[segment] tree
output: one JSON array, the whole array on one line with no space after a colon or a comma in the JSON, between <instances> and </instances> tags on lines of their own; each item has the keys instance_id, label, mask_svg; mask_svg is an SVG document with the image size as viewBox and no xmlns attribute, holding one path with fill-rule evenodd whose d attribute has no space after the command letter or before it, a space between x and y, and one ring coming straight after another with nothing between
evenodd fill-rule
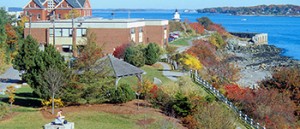
<instances>
[{"instance_id":1,"label":"tree","mask_svg":"<svg viewBox=\"0 0 300 129\"><path fill-rule=\"evenodd\" d=\"M198 23L199 23L204 26L205 30L206 29L211 25L214 23L207 17L202 17L197 19Z\"/></svg>"},{"instance_id":2,"label":"tree","mask_svg":"<svg viewBox=\"0 0 300 129\"><path fill-rule=\"evenodd\" d=\"M54 67L60 70L64 70L66 69L66 65L63 59L63 58L57 50L51 45L49 45L45 47L45 51L40 51L38 47L37 41L30 36L28 36L25 40L25 42L18 51L18 55L16 57L13 61L13 67L18 70L24 72L22 75L22 79L28 83L37 95L44 99L47 99L51 97L51 95L47 89L43 86L43 73L48 69L51 67Z\"/></svg>"},{"instance_id":3,"label":"tree","mask_svg":"<svg viewBox=\"0 0 300 129\"><path fill-rule=\"evenodd\" d=\"M158 61L161 54L161 52L159 51L161 51L159 46L158 45L154 43L150 43L145 49L145 59L146 57L145 63L148 65L152 65Z\"/></svg>"},{"instance_id":4,"label":"tree","mask_svg":"<svg viewBox=\"0 0 300 129\"><path fill-rule=\"evenodd\" d=\"M72 10L68 12L70 13L65 14L64 18L65 16L65 19L71 19L72 17L75 18L82 16L81 15L79 10L72 9Z\"/></svg>"},{"instance_id":5,"label":"tree","mask_svg":"<svg viewBox=\"0 0 300 129\"><path fill-rule=\"evenodd\" d=\"M188 116L191 112L192 108L192 104L188 99L188 98L181 93L177 93L175 97L175 100L173 104L172 108L178 116L183 117L184 117Z\"/></svg>"},{"instance_id":6,"label":"tree","mask_svg":"<svg viewBox=\"0 0 300 129\"><path fill-rule=\"evenodd\" d=\"M86 40L82 43L85 44L85 45L83 49L79 55L76 62L76 67L81 68L82 68L89 71L93 65L94 65L96 61L103 57L105 55L102 53L102 49L101 47L97 45L97 38L95 33L90 33L89 31Z\"/></svg>"},{"instance_id":7,"label":"tree","mask_svg":"<svg viewBox=\"0 0 300 129\"><path fill-rule=\"evenodd\" d=\"M54 114L54 102L55 96L60 90L64 84L64 75L62 71L61 70L54 67L50 67L50 68L46 70L43 74L44 85L42 86L45 86L45 89L48 89L50 94L53 96L51 96L52 98L52 114Z\"/></svg>"},{"instance_id":8,"label":"tree","mask_svg":"<svg viewBox=\"0 0 300 129\"><path fill-rule=\"evenodd\" d=\"M121 45L114 49L116 50L113 52L113 54L116 58L123 59L124 59L125 55L125 52L127 48L131 46L131 44L123 44Z\"/></svg>"},{"instance_id":9,"label":"tree","mask_svg":"<svg viewBox=\"0 0 300 129\"><path fill-rule=\"evenodd\" d=\"M199 34L203 34L204 32L204 26L203 26L200 24L196 22L195 23L191 23L189 24L192 29L195 30L196 33Z\"/></svg>"},{"instance_id":10,"label":"tree","mask_svg":"<svg viewBox=\"0 0 300 129\"><path fill-rule=\"evenodd\" d=\"M14 86L8 86L5 92L8 96L9 97L10 107L12 107L12 103L15 101L15 94L16 90Z\"/></svg>"},{"instance_id":11,"label":"tree","mask_svg":"<svg viewBox=\"0 0 300 129\"><path fill-rule=\"evenodd\" d=\"M186 69L188 69L199 70L203 67L199 60L195 57L191 55L187 54L185 54L180 60Z\"/></svg>"},{"instance_id":12,"label":"tree","mask_svg":"<svg viewBox=\"0 0 300 129\"><path fill-rule=\"evenodd\" d=\"M125 56L124 60L129 63L135 66L140 67L144 66L145 64L145 59L143 51L143 48L140 46L131 46L127 48L125 52Z\"/></svg>"}]
</instances>

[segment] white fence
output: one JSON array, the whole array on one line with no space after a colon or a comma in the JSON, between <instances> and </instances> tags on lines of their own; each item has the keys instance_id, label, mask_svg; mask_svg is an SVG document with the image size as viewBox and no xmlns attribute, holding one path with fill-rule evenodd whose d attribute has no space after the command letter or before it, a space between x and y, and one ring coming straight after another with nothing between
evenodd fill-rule
<instances>
[{"instance_id":1,"label":"white fence","mask_svg":"<svg viewBox=\"0 0 300 129\"><path fill-rule=\"evenodd\" d=\"M239 118L243 121L248 124L252 127L256 129L266 129L265 127L256 122L251 118L241 111L231 102L222 94L221 94L219 90L218 90L214 87L208 82L204 80L199 76L198 76L197 72L193 73L192 71L191 77L195 80L194 81L198 83L198 85L202 86L210 92L215 95L215 97L219 99L219 100L223 102L236 113L239 114Z\"/></svg>"}]
</instances>

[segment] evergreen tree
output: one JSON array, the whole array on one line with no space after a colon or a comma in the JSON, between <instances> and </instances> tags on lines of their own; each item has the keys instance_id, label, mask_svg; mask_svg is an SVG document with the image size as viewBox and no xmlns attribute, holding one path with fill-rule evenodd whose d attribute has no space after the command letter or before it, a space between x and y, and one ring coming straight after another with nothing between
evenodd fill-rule
<instances>
[{"instance_id":1,"label":"evergreen tree","mask_svg":"<svg viewBox=\"0 0 300 129\"><path fill-rule=\"evenodd\" d=\"M34 90L34 92L42 98L47 100L51 96L48 89L47 89L43 86L43 82L45 81L43 78L43 74L46 70L50 68L50 67L59 69L60 70L65 70L66 66L60 54L54 47L50 45L45 48L45 51L40 51L38 45L37 41L30 36L28 36L25 40L25 41L21 47L21 49L19 49L18 54L14 60L13 61L13 67L18 70L21 71L25 71L22 75L22 79L28 83Z\"/></svg>"},{"instance_id":2,"label":"evergreen tree","mask_svg":"<svg viewBox=\"0 0 300 129\"><path fill-rule=\"evenodd\" d=\"M144 66L145 64L145 59L144 54L142 48L143 47L135 46L130 46L132 47L128 47L125 52L125 56L124 60L129 63L135 66L140 67Z\"/></svg>"},{"instance_id":3,"label":"evergreen tree","mask_svg":"<svg viewBox=\"0 0 300 129\"><path fill-rule=\"evenodd\" d=\"M145 51L145 58L146 58L145 62L147 65L151 65L155 63L159 60L160 54L160 52L161 54L160 49L158 45L154 43L150 43L146 48Z\"/></svg>"}]
</instances>

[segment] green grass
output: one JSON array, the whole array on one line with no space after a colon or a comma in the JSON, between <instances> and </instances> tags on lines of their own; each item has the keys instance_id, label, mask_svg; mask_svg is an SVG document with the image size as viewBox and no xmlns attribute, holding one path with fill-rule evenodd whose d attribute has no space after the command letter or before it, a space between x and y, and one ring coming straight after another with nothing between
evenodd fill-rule
<instances>
[{"instance_id":1,"label":"green grass","mask_svg":"<svg viewBox=\"0 0 300 129\"><path fill-rule=\"evenodd\" d=\"M172 81L166 77L162 74L162 67L155 67L146 65L141 68L141 69L145 71L146 73L147 74L143 74L142 77L143 80L149 80L153 82L154 77L155 77L161 80L163 82L161 83L166 83ZM123 83L126 83L132 86L137 86L138 82L138 80L136 76L131 76L129 77L125 77L121 78L120 82L119 80L119 85Z\"/></svg>"},{"instance_id":2,"label":"green grass","mask_svg":"<svg viewBox=\"0 0 300 129\"><path fill-rule=\"evenodd\" d=\"M174 45L181 46L189 46L189 45L188 41L193 37L188 37L186 38L181 38L173 41L168 44Z\"/></svg>"}]
</instances>

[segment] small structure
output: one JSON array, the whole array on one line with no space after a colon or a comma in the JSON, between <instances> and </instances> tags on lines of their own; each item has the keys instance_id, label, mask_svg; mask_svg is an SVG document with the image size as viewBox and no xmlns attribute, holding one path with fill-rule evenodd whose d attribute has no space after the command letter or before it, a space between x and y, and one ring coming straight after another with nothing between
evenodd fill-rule
<instances>
[{"instance_id":1,"label":"small structure","mask_svg":"<svg viewBox=\"0 0 300 129\"><path fill-rule=\"evenodd\" d=\"M257 45L268 44L268 34L266 33L258 33L242 32L231 32L229 33L235 36L237 36L241 38L248 38L250 39L249 42L254 44Z\"/></svg>"},{"instance_id":2,"label":"small structure","mask_svg":"<svg viewBox=\"0 0 300 129\"><path fill-rule=\"evenodd\" d=\"M67 124L58 125L54 125L51 123L49 123L43 126L45 127L42 128L47 129L75 129L74 125L76 125L72 122L68 122Z\"/></svg>"},{"instance_id":3,"label":"small structure","mask_svg":"<svg viewBox=\"0 0 300 129\"><path fill-rule=\"evenodd\" d=\"M174 21L179 22L181 21L180 15L177 9L176 8L173 18Z\"/></svg>"},{"instance_id":4,"label":"small structure","mask_svg":"<svg viewBox=\"0 0 300 129\"><path fill-rule=\"evenodd\" d=\"M134 66L115 57L111 55L109 55L107 56L102 58L97 61L96 60L95 66L92 70L98 73L106 74L108 76L112 76L116 78L116 79L115 85L117 89L118 82L122 77L131 76L136 76L139 80L141 83L142 79L142 75L144 72L144 71Z\"/></svg>"}]
</instances>

